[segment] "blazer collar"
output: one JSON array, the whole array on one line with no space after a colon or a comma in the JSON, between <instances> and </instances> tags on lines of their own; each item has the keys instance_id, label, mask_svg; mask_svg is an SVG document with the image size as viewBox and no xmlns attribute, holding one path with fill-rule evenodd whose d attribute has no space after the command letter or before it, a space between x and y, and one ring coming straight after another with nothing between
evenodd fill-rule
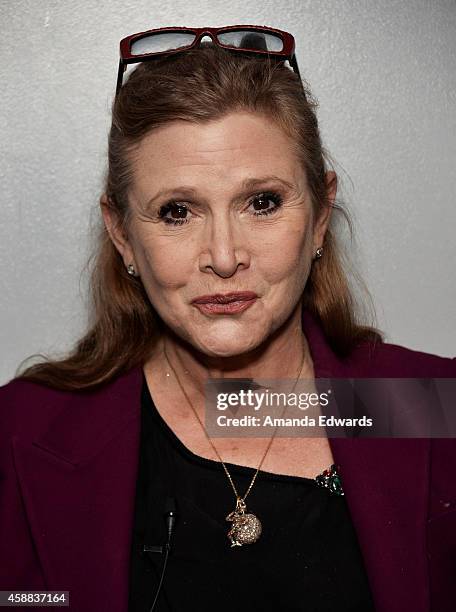
<instances>
[{"instance_id":1,"label":"blazer collar","mask_svg":"<svg viewBox=\"0 0 456 612\"><path fill-rule=\"evenodd\" d=\"M430 440L422 438L408 439L373 438L328 438L335 462L339 465L346 500L358 538L378 612L391 612L407 610L423 612L429 610L429 591L427 561L425 553L426 518L429 493L429 474ZM354 350L348 359L342 360L331 349L318 322L308 311L303 312L303 327L312 356L316 378L363 378L368 371L370 377L391 376L375 366L373 353L365 350Z\"/></svg>"},{"instance_id":2,"label":"blazer collar","mask_svg":"<svg viewBox=\"0 0 456 612\"><path fill-rule=\"evenodd\" d=\"M47 589L70 590L70 603L76 610L108 609L114 612L126 612L128 602L129 568L140 435L140 396L143 373L141 367L136 367L97 392L61 394L61 408L47 430L30 443L18 436L13 441L15 464L29 522ZM428 610L428 588L424 537L428 494L429 440L353 439L331 438L329 442L335 461L340 467L345 496L358 537L378 612L390 612L412 609L416 612ZM339 359L330 348L318 323L308 312L303 313L303 326L313 358L316 377L357 377L364 364Z\"/></svg>"},{"instance_id":3,"label":"blazer collar","mask_svg":"<svg viewBox=\"0 0 456 612\"><path fill-rule=\"evenodd\" d=\"M75 610L109 610L113 612L126 612L128 607L129 565L140 435L140 395L142 376L142 368L136 368L96 393L74 393L60 394L56 400L60 409L47 430L30 443L19 437L13 440L13 450L18 478L32 534L47 590L69 590L70 606Z\"/></svg>"}]
</instances>

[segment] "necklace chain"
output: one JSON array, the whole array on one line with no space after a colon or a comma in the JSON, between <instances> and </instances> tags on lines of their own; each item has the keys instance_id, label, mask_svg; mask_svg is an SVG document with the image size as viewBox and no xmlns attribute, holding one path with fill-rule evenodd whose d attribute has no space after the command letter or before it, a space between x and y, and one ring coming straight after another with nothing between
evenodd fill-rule
<instances>
[{"instance_id":1,"label":"necklace chain","mask_svg":"<svg viewBox=\"0 0 456 612\"><path fill-rule=\"evenodd\" d=\"M237 490L230 474L223 460L208 434L205 427L192 403L167 355L166 346L166 339L164 342L164 353L166 360L176 379L180 388L200 425L207 439L221 463L233 490L237 500L237 507L245 507L245 500L252 488L274 439L276 434L278 425L276 426L263 455L259 465L255 472L251 481L243 497L240 496ZM302 371L304 365L305 353L303 350L302 358L299 371L293 386L292 393L294 391Z\"/></svg>"}]
</instances>

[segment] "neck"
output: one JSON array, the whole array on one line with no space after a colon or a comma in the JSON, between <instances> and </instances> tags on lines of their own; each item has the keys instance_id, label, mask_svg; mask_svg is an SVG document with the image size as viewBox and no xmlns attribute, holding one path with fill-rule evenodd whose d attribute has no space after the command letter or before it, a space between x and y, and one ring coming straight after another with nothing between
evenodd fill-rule
<instances>
[{"instance_id":1,"label":"neck","mask_svg":"<svg viewBox=\"0 0 456 612\"><path fill-rule=\"evenodd\" d=\"M182 384L191 386L200 393L204 394L204 385L207 378L240 378L267 379L296 378L300 371L300 378L314 379L313 365L308 344L302 329L300 317L293 317L281 328L268 337L267 341L249 352L233 356L208 356L195 348L167 329L162 333L156 348L153 367L160 367L169 370L164 351L166 350L166 355Z\"/></svg>"}]
</instances>

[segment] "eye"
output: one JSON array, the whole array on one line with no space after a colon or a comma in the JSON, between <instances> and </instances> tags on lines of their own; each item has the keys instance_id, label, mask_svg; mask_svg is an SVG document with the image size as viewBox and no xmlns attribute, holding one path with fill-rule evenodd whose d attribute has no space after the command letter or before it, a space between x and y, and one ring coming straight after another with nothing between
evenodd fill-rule
<instances>
[{"instance_id":1,"label":"eye","mask_svg":"<svg viewBox=\"0 0 456 612\"><path fill-rule=\"evenodd\" d=\"M187 206L178 202L170 202L160 207L158 214L158 217L168 224L176 225L180 225L190 222L187 218L187 213L189 212ZM169 212L172 216L167 216Z\"/></svg>"},{"instance_id":2,"label":"eye","mask_svg":"<svg viewBox=\"0 0 456 612\"><path fill-rule=\"evenodd\" d=\"M272 192L264 192L254 196L250 201L250 205L253 206L254 212L253 211L254 216L266 215L271 214L275 212L279 209L282 204L282 197L278 193Z\"/></svg>"},{"instance_id":3,"label":"eye","mask_svg":"<svg viewBox=\"0 0 456 612\"><path fill-rule=\"evenodd\" d=\"M271 214L277 211L282 206L282 198L277 192L262 192L253 196L249 202L249 207L253 207L253 216L262 216ZM164 223L172 225L182 225L188 223L190 220L188 216L189 210L188 206L180 202L171 201L159 207L158 216Z\"/></svg>"}]
</instances>

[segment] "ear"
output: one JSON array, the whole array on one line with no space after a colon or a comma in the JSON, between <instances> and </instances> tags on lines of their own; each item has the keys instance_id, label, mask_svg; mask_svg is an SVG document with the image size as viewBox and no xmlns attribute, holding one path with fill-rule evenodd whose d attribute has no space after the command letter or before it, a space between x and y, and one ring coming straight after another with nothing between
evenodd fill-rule
<instances>
[{"instance_id":1,"label":"ear","mask_svg":"<svg viewBox=\"0 0 456 612\"><path fill-rule=\"evenodd\" d=\"M100 203L101 211L106 229L114 245L122 257L126 267L130 264L134 265L134 254L130 243L121 224L119 216L110 199L106 194L103 194L100 199Z\"/></svg>"},{"instance_id":2,"label":"ear","mask_svg":"<svg viewBox=\"0 0 456 612\"><path fill-rule=\"evenodd\" d=\"M325 173L326 193L326 205L322 207L319 217L316 219L314 227L314 251L318 248L322 246L324 242L324 238L330 219L334 202L337 194L337 174L333 171L329 171Z\"/></svg>"}]
</instances>

